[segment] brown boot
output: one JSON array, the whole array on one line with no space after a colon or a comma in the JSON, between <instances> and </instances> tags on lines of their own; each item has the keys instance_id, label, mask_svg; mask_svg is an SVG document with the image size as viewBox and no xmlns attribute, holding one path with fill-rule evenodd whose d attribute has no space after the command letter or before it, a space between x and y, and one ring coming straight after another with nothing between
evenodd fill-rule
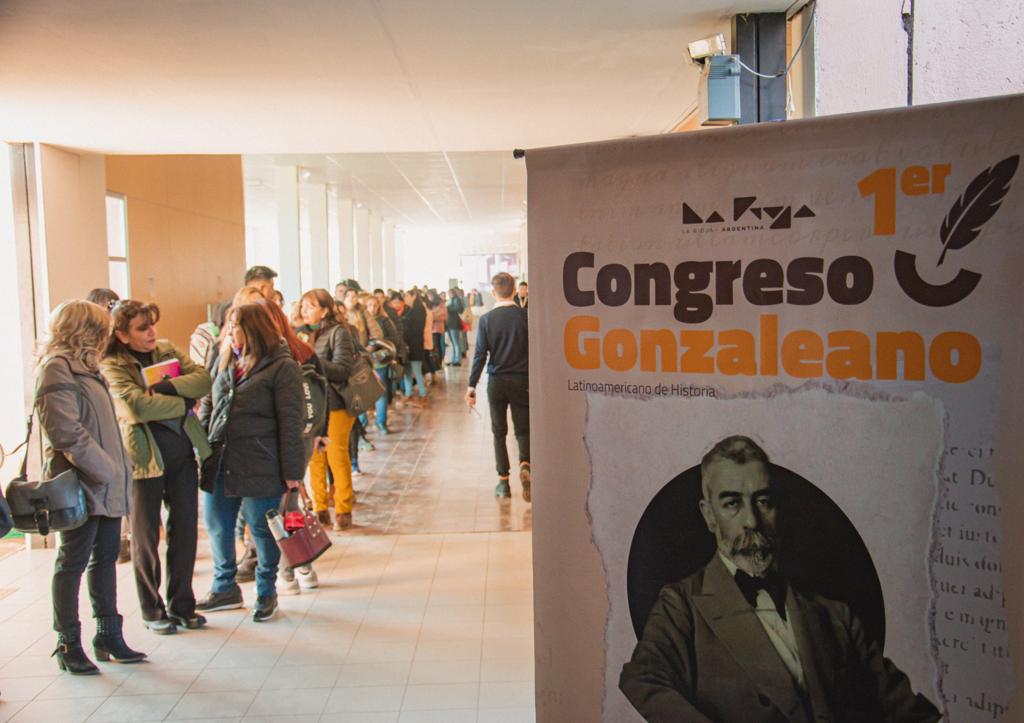
<instances>
[{"instance_id":1,"label":"brown boot","mask_svg":"<svg viewBox=\"0 0 1024 723\"><path fill-rule=\"evenodd\" d=\"M352 527L352 513L336 513L333 530L337 532L345 531Z\"/></svg>"},{"instance_id":2,"label":"brown boot","mask_svg":"<svg viewBox=\"0 0 1024 723\"><path fill-rule=\"evenodd\" d=\"M325 528L330 528L332 524L330 513L328 510L317 511L316 515L318 522Z\"/></svg>"},{"instance_id":3,"label":"brown boot","mask_svg":"<svg viewBox=\"0 0 1024 723\"><path fill-rule=\"evenodd\" d=\"M531 502L531 468L529 462L520 462L519 477L522 487L522 493L524 501Z\"/></svg>"}]
</instances>

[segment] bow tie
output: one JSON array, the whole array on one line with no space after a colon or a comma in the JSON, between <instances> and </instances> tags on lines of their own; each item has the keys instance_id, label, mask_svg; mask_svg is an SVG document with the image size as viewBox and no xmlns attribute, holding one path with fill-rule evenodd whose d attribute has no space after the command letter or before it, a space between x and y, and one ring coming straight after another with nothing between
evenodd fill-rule
<instances>
[{"instance_id":1,"label":"bow tie","mask_svg":"<svg viewBox=\"0 0 1024 723\"><path fill-rule=\"evenodd\" d=\"M741 592L750 605L755 608L759 589L767 592L771 598L780 617L786 621L785 599L786 595L786 581L776 572L772 571L762 578L753 577L742 570L737 570L735 574L735 581Z\"/></svg>"}]
</instances>

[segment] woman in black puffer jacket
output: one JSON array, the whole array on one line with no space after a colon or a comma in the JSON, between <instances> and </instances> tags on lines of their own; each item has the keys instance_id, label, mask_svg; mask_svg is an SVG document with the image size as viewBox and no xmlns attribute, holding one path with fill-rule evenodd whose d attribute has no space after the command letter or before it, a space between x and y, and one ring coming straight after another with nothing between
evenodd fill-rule
<instances>
[{"instance_id":1,"label":"woman in black puffer jacket","mask_svg":"<svg viewBox=\"0 0 1024 723\"><path fill-rule=\"evenodd\" d=\"M240 508L250 528L258 558L256 573L257 602L252 614L256 623L271 619L277 611L276 582L280 552L267 524L266 511L277 507L286 488L301 485L306 463L303 434L306 417L301 370L289 352L265 307L258 304L244 304L231 310L223 333L231 335L231 351L222 356L213 386L211 407L203 417L214 452L202 466L201 486L205 494L204 516L215 564L214 578L209 595L195 606L197 611L208 612L242 607L242 595L235 578L237 570L233 535Z\"/></svg>"}]
</instances>

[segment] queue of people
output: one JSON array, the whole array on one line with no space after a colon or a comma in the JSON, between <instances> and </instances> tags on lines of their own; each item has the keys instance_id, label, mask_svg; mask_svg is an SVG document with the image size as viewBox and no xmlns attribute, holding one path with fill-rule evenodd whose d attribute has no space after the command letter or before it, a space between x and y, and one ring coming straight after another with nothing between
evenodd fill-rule
<instances>
[{"instance_id":1,"label":"queue of people","mask_svg":"<svg viewBox=\"0 0 1024 723\"><path fill-rule=\"evenodd\" d=\"M286 571L266 515L303 484L308 470L314 511L319 524L340 533L353 527L353 475L359 473L358 451L369 448L368 428L387 435L390 406L426 407L429 386L445 363L461 365L477 299L454 288L443 297L432 289L365 293L353 279L338 285L333 296L323 288L306 291L287 314L272 269L258 266L246 272L242 288L195 331L187 353L157 336L160 308L97 288L89 299L64 302L54 311L37 359L36 411L44 433L46 476L74 467L83 481L89 521L62 534L52 584L58 667L78 675L99 672L82 645L77 595L85 570L97 629L92 648L100 661L136 662L146 657L126 644L117 607L115 566L127 542L144 626L161 636L204 627L207 613L243 607L241 581L256 580L255 622L271 621L278 609L278 587L289 593L318 586L312 564ZM490 348L493 412L511 405L520 451L524 498L529 499L528 431L522 421L525 366ZM384 389L371 409L351 408L345 388L362 357L367 359ZM209 591L198 601L193 586L201 501L215 570ZM321 422L310 423L306 378L325 380L326 411ZM485 318L480 330L508 328L520 335L520 319L499 322ZM484 365L478 345L471 387ZM507 494L508 454L498 465ZM166 552L160 559L160 526L165 526ZM129 537L122 536L122 518L128 518ZM235 546L240 539L245 549L239 560ZM498 304L511 305L511 291Z\"/></svg>"}]
</instances>

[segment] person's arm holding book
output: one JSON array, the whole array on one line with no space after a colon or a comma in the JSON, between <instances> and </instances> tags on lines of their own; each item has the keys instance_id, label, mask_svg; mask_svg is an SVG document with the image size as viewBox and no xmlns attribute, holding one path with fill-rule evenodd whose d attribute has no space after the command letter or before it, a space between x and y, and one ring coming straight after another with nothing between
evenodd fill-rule
<instances>
[{"instance_id":1,"label":"person's arm holding book","mask_svg":"<svg viewBox=\"0 0 1024 723\"><path fill-rule=\"evenodd\" d=\"M104 359L101 363L101 371L109 386L111 395L119 409L120 415L127 418L133 423L142 423L179 418L185 415L188 409L184 398L157 392L153 393L137 383L132 373L130 364L118 354Z\"/></svg>"}]
</instances>

